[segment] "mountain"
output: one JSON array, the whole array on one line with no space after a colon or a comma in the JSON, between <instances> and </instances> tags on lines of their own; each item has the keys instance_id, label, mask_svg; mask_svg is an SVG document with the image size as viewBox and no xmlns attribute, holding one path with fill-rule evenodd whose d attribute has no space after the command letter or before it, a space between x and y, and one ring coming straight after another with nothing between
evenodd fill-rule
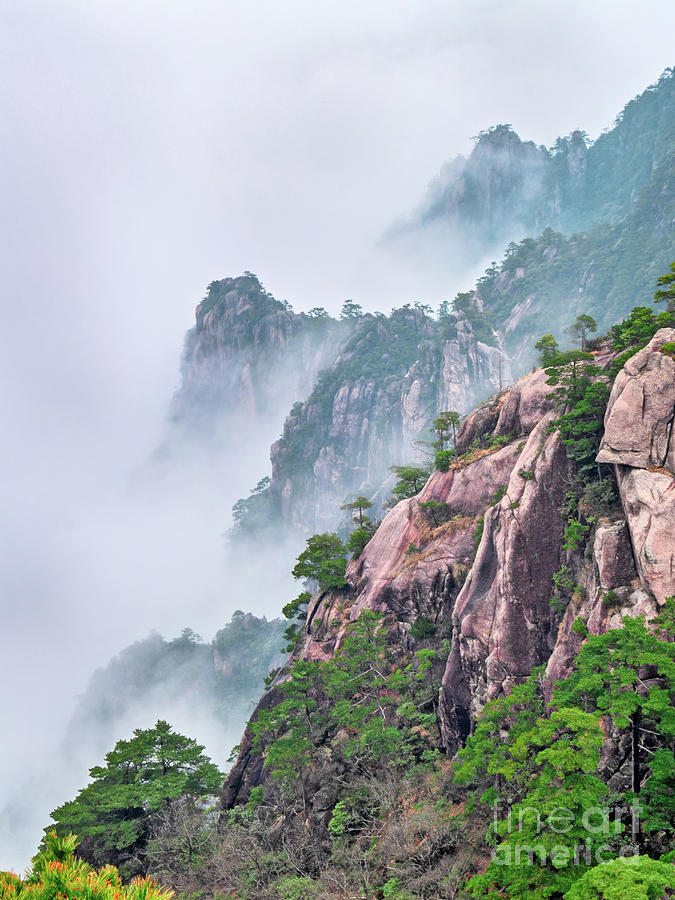
<instances>
[{"instance_id":1,"label":"mountain","mask_svg":"<svg viewBox=\"0 0 675 900\"><path fill-rule=\"evenodd\" d=\"M597 786L597 797L624 797L648 771L639 760L670 752L670 730L650 731L656 743L642 749L620 725L633 665L642 675L645 698L659 696L664 712L672 700L672 622L662 643L643 624L671 606L674 595L675 459L669 437L675 424L675 327L652 329L653 336L636 343L622 368L607 343L597 350L583 392L587 404L602 396L595 412L576 411L586 428L568 430L544 372L539 368L467 415L457 439L457 460L444 472L434 471L421 492L391 509L362 553L348 563L344 587L318 591L309 601L303 635L289 661L261 701L242 740L238 760L225 781L222 803L225 810L262 810L255 827L273 850L300 839L299 822L312 839L295 852L296 871L307 872L307 882L335 897L334 881L341 872L341 884L391 885L391 896L460 897L463 880L488 868L490 846L511 835L507 827L492 831L509 808L489 807L489 796L520 792L529 767L551 758L542 738L532 762L511 742L513 762L507 762L508 730L493 721L514 722L522 744L535 722L541 723L556 684L579 683L588 716L591 686L617 665L618 706L611 711L599 701L598 718L588 717L587 762L575 762L578 713L547 711L552 717L568 716L558 732L550 796L560 783L571 806L573 785ZM643 835L640 853L656 855L672 848L675 819L666 813ZM570 885L588 869L542 861L527 870L527 878ZM454 787L464 743L488 731L466 789ZM436 720L444 753L459 762L424 767ZM517 871L492 867L487 874L514 887L493 896L523 897ZM408 742L419 742L417 762L400 763L411 744L395 744L408 727ZM593 667L591 681L574 682L575 664L584 657ZM625 633L625 649L607 664L591 655L620 644ZM485 753L495 760L481 784L475 773ZM602 424L591 453L582 435L593 431L594 415ZM314 728L288 730L302 708ZM274 778L287 786L283 814ZM284 769L286 754L296 759L300 771ZM578 391L577 374L564 390ZM419 764L418 779L405 772ZM417 719L415 709L430 710Z\"/></svg>"},{"instance_id":2,"label":"mountain","mask_svg":"<svg viewBox=\"0 0 675 900\"><path fill-rule=\"evenodd\" d=\"M673 241L673 71L667 70L657 84L627 105L613 128L591 145L579 131L548 149L523 141L505 124L481 134L471 158L451 164L417 216L392 241L444 227L461 254L510 243L471 290L441 304L436 316L420 303L373 315L348 300L338 320L319 308L299 314L269 294L252 273L211 283L186 341L180 385L159 456L169 460L191 442L226 451L276 430L270 471L234 509L233 559L250 558L259 569L287 535L349 528L340 507L358 493L375 519L349 560L338 534L311 537L295 570L312 588L284 606L292 652L271 675L243 734L216 813L194 796L181 796L155 819L138 865L186 895L291 898L345 897L458 898L470 896L580 898L660 895L675 888L674 860L675 531L675 311L652 308L653 285L675 256ZM161 698L144 686L160 682L179 711L245 718L255 691L248 674L270 665L282 625L239 615L210 647L188 632L170 643L153 637L95 679L72 731L78 736L97 715L120 724L126 713ZM456 435L439 426L428 478L386 502L389 466L413 461L439 412L465 413ZM560 340L581 312L597 319L598 334L584 351L563 349L537 368L533 343L546 331ZM118 813L138 818L132 799ZM85 823L91 841L103 823ZM568 828L558 829L560 811L569 816Z\"/></svg>"},{"instance_id":3,"label":"mountain","mask_svg":"<svg viewBox=\"0 0 675 900\"><path fill-rule=\"evenodd\" d=\"M296 399L307 394L320 370L334 358L342 334L347 331L349 323L337 322L326 315L294 313L288 303L276 300L251 272L241 276L212 282L195 312L195 325L186 335L181 367L181 384L172 402L169 417L172 427L189 434L211 435L275 415L280 406L288 408Z\"/></svg>"},{"instance_id":4,"label":"mountain","mask_svg":"<svg viewBox=\"0 0 675 900\"><path fill-rule=\"evenodd\" d=\"M308 313L294 313L287 303L275 300L252 274L213 282L197 309L195 325L186 338L181 385L173 402L168 430L160 455L169 456L186 441L219 440L224 447L237 440L239 454L254 441L268 440L272 465L249 495L235 506L235 536L256 541L283 528L301 535L345 526L337 508L357 494L368 494L379 514L389 468L424 458L418 442L429 438L429 426L441 411L452 408L463 414L533 365L535 341L545 332L565 341L565 330L579 313L593 315L602 332L653 292L655 281L675 256L675 74L669 69L648 89L625 106L612 128L590 144L581 131L559 140L551 150L523 141L505 124L482 132L470 157L453 161L433 184L418 213L389 236L393 242L407 235L424 244L430 228L445 227L448 240L433 252L480 258L488 245L503 259L489 267L472 290L442 303L435 319L427 306L407 304L388 315L364 313L353 303L337 321L318 307Z\"/></svg>"},{"instance_id":5,"label":"mountain","mask_svg":"<svg viewBox=\"0 0 675 900\"><path fill-rule=\"evenodd\" d=\"M581 130L557 139L551 149L521 139L507 123L480 132L469 158L460 156L444 165L415 214L389 231L387 240L394 243L415 237L420 244L425 230L439 230L447 236L447 252L455 256L468 252L478 260L490 249L503 247L508 240L538 233L548 228L568 234L591 229L602 222L612 226L631 214L658 167L671 165L675 136L675 75L667 68L658 81L626 105L612 127L592 143Z\"/></svg>"}]
</instances>

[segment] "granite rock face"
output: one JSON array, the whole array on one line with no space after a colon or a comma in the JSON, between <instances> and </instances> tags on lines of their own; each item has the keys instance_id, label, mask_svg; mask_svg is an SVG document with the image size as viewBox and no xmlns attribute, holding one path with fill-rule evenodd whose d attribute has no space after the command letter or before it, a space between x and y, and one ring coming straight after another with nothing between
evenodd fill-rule
<instances>
[{"instance_id":1,"label":"granite rock face","mask_svg":"<svg viewBox=\"0 0 675 900\"><path fill-rule=\"evenodd\" d=\"M658 331L646 347L628 360L615 379L605 418L605 431L597 461L636 468L663 467L675 473L675 441L671 438L675 419L675 358L660 351L663 344L675 342L675 329L667 328Z\"/></svg>"},{"instance_id":2,"label":"granite rock face","mask_svg":"<svg viewBox=\"0 0 675 900\"><path fill-rule=\"evenodd\" d=\"M641 582L659 603L663 603L666 598L675 594L675 476L669 473L651 472L644 469L622 468L618 473L620 492L629 529L635 562Z\"/></svg>"},{"instance_id":3,"label":"granite rock face","mask_svg":"<svg viewBox=\"0 0 675 900\"><path fill-rule=\"evenodd\" d=\"M360 493L375 498L377 511L381 488L392 465L401 465L419 456L416 440L430 440L433 420L442 410L453 409L465 414L482 397L499 389L501 380L510 379L509 362L499 348L478 340L468 320L459 313L447 327L453 335L447 337L438 324L421 310L402 308L389 317L362 321L331 367L324 371L306 401L295 405L285 423L282 437L271 447L272 473L271 493L278 501L282 520L296 530L310 533L336 528L336 512L345 499Z\"/></svg>"},{"instance_id":4,"label":"granite rock face","mask_svg":"<svg viewBox=\"0 0 675 900\"><path fill-rule=\"evenodd\" d=\"M569 466L564 449L556 435L546 434L554 414L547 414L532 432L511 474L505 496L485 513L482 538L470 573L454 605L453 618L453 645L446 667L441 694L441 722L445 746L452 753L462 745L467 726L487 702L505 692L513 683L527 676L532 668L545 661L552 650L554 615L550 605L553 573L560 568L560 550L563 527L560 511L565 489L565 475Z\"/></svg>"},{"instance_id":5,"label":"granite rock face","mask_svg":"<svg viewBox=\"0 0 675 900\"><path fill-rule=\"evenodd\" d=\"M287 410L294 400L308 393L319 371L335 358L340 342L349 328L349 324L299 315L269 294L253 274L213 282L195 311L195 325L187 334L181 368L181 385L172 402L171 421L202 432L207 431L224 418L255 419L273 415L280 405Z\"/></svg>"},{"instance_id":6,"label":"granite rock face","mask_svg":"<svg viewBox=\"0 0 675 900\"><path fill-rule=\"evenodd\" d=\"M675 443L673 432L675 421L675 359L662 351L663 345L675 342L675 329L665 328L657 332L647 346L629 360L616 378L610 398L605 419L605 431L597 461L614 464L637 571L644 588L660 603L675 592Z\"/></svg>"}]
</instances>

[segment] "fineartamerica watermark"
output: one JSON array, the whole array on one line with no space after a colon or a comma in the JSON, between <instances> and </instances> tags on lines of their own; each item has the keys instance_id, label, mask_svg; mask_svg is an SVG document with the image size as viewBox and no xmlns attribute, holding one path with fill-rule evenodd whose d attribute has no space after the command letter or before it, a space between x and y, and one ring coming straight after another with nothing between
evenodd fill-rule
<instances>
[{"instance_id":1,"label":"fineartamerica watermark","mask_svg":"<svg viewBox=\"0 0 675 900\"><path fill-rule=\"evenodd\" d=\"M528 836L546 834L546 842L520 842L511 838L492 851L492 861L497 865L513 866L554 864L558 867L583 864L591 865L606 862L618 856L628 859L639 854L638 837L640 830L640 805L636 800L630 805L588 807L580 816L565 806L556 807L544 814L536 807L519 805L514 809L503 801L496 801L493 807L493 821L501 835L517 835L527 831ZM577 843L556 844L551 841L551 835L569 835L572 831L576 835ZM630 836L632 840L611 845L607 841L620 836Z\"/></svg>"}]
</instances>

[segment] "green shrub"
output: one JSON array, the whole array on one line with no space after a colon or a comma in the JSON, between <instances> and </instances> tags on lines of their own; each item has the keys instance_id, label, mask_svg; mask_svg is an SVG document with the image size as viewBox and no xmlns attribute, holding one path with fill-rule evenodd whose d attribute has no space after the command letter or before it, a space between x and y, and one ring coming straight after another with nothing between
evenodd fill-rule
<instances>
[{"instance_id":1,"label":"green shrub","mask_svg":"<svg viewBox=\"0 0 675 900\"><path fill-rule=\"evenodd\" d=\"M347 563L346 557L347 549L337 534L331 533L324 533L311 536L307 541L307 548L297 557L297 562L291 573L296 578L302 578L316 581L321 590L345 587L344 577Z\"/></svg>"},{"instance_id":2,"label":"green shrub","mask_svg":"<svg viewBox=\"0 0 675 900\"><path fill-rule=\"evenodd\" d=\"M576 550L585 540L590 529L590 525L585 525L575 519L569 521L564 533L564 537L563 548L567 550Z\"/></svg>"},{"instance_id":3,"label":"green shrub","mask_svg":"<svg viewBox=\"0 0 675 900\"><path fill-rule=\"evenodd\" d=\"M675 342L667 342L662 345L661 350L663 354L675 359Z\"/></svg>"},{"instance_id":4,"label":"green shrub","mask_svg":"<svg viewBox=\"0 0 675 900\"><path fill-rule=\"evenodd\" d=\"M452 462L455 458L455 452L452 450L437 450L434 459L434 467L443 472L448 471Z\"/></svg>"},{"instance_id":5,"label":"green shrub","mask_svg":"<svg viewBox=\"0 0 675 900\"><path fill-rule=\"evenodd\" d=\"M411 635L416 639L423 640L433 636L437 630L434 622L423 616L419 616L411 626Z\"/></svg>"},{"instance_id":6,"label":"green shrub","mask_svg":"<svg viewBox=\"0 0 675 900\"><path fill-rule=\"evenodd\" d=\"M527 481L534 480L534 474L532 470L520 469L518 474L522 479Z\"/></svg>"},{"instance_id":7,"label":"green shrub","mask_svg":"<svg viewBox=\"0 0 675 900\"><path fill-rule=\"evenodd\" d=\"M431 501L421 502L420 507L423 517L427 523L433 527L437 527L452 518L453 514L453 510L446 502Z\"/></svg>"},{"instance_id":8,"label":"green shrub","mask_svg":"<svg viewBox=\"0 0 675 900\"><path fill-rule=\"evenodd\" d=\"M358 557L363 551L373 535L373 529L370 527L360 527L351 533L347 541L347 548L352 554L354 558Z\"/></svg>"},{"instance_id":9,"label":"green shrub","mask_svg":"<svg viewBox=\"0 0 675 900\"><path fill-rule=\"evenodd\" d=\"M489 505L490 507L494 507L507 493L507 487L503 484L498 486L494 494L490 500Z\"/></svg>"},{"instance_id":10,"label":"green shrub","mask_svg":"<svg viewBox=\"0 0 675 900\"><path fill-rule=\"evenodd\" d=\"M507 434L505 435L500 435L491 437L488 442L487 446L491 449L498 448L506 445L510 443L513 438L512 434Z\"/></svg>"},{"instance_id":11,"label":"green shrub","mask_svg":"<svg viewBox=\"0 0 675 900\"><path fill-rule=\"evenodd\" d=\"M612 609L621 607L622 603L621 599L614 590L610 589L605 594L602 601L603 606L608 609Z\"/></svg>"},{"instance_id":12,"label":"green shrub","mask_svg":"<svg viewBox=\"0 0 675 900\"><path fill-rule=\"evenodd\" d=\"M278 894L284 900L310 900L317 896L317 885L312 878L304 876L284 876L275 885Z\"/></svg>"},{"instance_id":13,"label":"green shrub","mask_svg":"<svg viewBox=\"0 0 675 900\"><path fill-rule=\"evenodd\" d=\"M331 818L328 823L328 830L332 836L337 837L344 835L348 828L352 817L351 813L345 800L339 800L334 807Z\"/></svg>"},{"instance_id":14,"label":"green shrub","mask_svg":"<svg viewBox=\"0 0 675 900\"><path fill-rule=\"evenodd\" d=\"M589 633L587 624L581 617L577 617L574 622L572 626L572 632L579 635L584 638L588 636Z\"/></svg>"},{"instance_id":15,"label":"green shrub","mask_svg":"<svg viewBox=\"0 0 675 900\"><path fill-rule=\"evenodd\" d=\"M553 574L553 581L554 585L557 590L573 590L575 582L567 566L562 566L561 569Z\"/></svg>"}]
</instances>

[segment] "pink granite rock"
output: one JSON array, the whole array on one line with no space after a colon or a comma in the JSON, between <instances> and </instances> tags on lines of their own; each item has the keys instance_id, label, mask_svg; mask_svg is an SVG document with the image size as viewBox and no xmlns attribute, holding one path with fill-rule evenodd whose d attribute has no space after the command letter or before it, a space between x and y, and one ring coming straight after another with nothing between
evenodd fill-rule
<instances>
[{"instance_id":1,"label":"pink granite rock","mask_svg":"<svg viewBox=\"0 0 675 900\"><path fill-rule=\"evenodd\" d=\"M675 477L668 473L652 472L642 469L619 467L618 475L622 500L630 532L636 566L642 583L653 595L659 603L663 603L667 597L675 595Z\"/></svg>"},{"instance_id":2,"label":"pink granite rock","mask_svg":"<svg viewBox=\"0 0 675 900\"><path fill-rule=\"evenodd\" d=\"M628 360L615 379L605 418L605 431L597 458L600 462L645 468L649 466L664 467L675 473L675 442L671 438L675 413L675 359L661 352L662 344L675 341L675 328L660 329L646 347Z\"/></svg>"}]
</instances>

